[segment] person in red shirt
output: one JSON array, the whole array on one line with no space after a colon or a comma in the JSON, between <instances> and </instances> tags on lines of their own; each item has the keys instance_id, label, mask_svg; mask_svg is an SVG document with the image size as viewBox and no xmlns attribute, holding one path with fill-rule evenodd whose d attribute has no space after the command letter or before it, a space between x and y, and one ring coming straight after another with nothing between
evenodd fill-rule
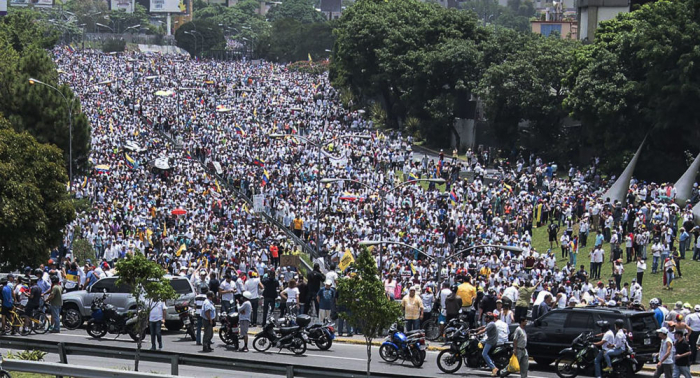
<instances>
[{"instance_id":1,"label":"person in red shirt","mask_svg":"<svg viewBox=\"0 0 700 378\"><path fill-rule=\"evenodd\" d=\"M275 268L278 268L280 263L279 254L279 248L274 244L270 247L270 251L272 256L272 262Z\"/></svg>"}]
</instances>

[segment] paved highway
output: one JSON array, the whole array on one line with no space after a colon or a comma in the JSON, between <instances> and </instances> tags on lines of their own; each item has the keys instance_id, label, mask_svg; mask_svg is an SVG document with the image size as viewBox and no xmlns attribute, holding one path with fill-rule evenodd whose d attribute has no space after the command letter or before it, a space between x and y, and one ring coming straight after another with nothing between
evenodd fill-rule
<instances>
[{"instance_id":1,"label":"paved highway","mask_svg":"<svg viewBox=\"0 0 700 378\"><path fill-rule=\"evenodd\" d=\"M366 365L366 348L362 345L335 343L329 351L321 351L311 346L303 356L295 356L286 351L261 353L254 351L250 344L248 353L229 351L215 333L213 355L224 357L230 356L262 362L270 361L311 366L344 368L358 370L363 370ZM428 351L425 363L421 368L413 368L410 362L389 364L379 358L378 347L372 347L372 371L392 373L415 377L445 377L452 376L487 377L491 375L488 371L470 369L463 366L458 374L450 375L442 373L436 366L437 351ZM82 343L96 347L107 346L135 347L135 343L125 334L116 339L112 336L100 339L93 339L82 329L71 331L64 330L59 334L32 335L27 337L46 340ZM189 337L184 338L184 332L163 332L164 351L201 354L200 349ZM196 376L197 378L230 376L260 378L272 375L238 372L232 375L230 371L181 366L180 371L181 376ZM92 357L69 355L67 360L75 365L96 366L107 368L133 368L133 361L96 359ZM552 378L556 376L551 366L540 370L535 363L531 363L531 373L528 377L537 378ZM169 364L143 363L141 371L156 372L169 374L170 370ZM58 361L57 355L48 355L45 361ZM150 336L148 336L143 349L150 349Z\"/></svg>"}]
</instances>

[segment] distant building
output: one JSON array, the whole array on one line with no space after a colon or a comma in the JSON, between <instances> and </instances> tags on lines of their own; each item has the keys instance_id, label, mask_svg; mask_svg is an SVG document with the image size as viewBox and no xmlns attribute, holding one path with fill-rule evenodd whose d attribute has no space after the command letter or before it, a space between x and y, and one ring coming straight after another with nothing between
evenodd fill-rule
<instances>
[{"instance_id":1,"label":"distant building","mask_svg":"<svg viewBox=\"0 0 700 378\"><path fill-rule=\"evenodd\" d=\"M321 0L320 6L320 10L328 20L339 19L342 13L341 0Z\"/></svg>"},{"instance_id":2,"label":"distant building","mask_svg":"<svg viewBox=\"0 0 700 378\"><path fill-rule=\"evenodd\" d=\"M578 0L578 14L577 18L579 26L579 39L583 40L587 40L592 42L595 36L595 32L600 22L615 18L620 13L626 13L630 11L630 0Z\"/></svg>"},{"instance_id":3,"label":"distant building","mask_svg":"<svg viewBox=\"0 0 700 378\"><path fill-rule=\"evenodd\" d=\"M553 33L558 33L562 39L578 39L578 23L575 21L531 21L531 29L533 33L541 34L545 36L548 36Z\"/></svg>"}]
</instances>

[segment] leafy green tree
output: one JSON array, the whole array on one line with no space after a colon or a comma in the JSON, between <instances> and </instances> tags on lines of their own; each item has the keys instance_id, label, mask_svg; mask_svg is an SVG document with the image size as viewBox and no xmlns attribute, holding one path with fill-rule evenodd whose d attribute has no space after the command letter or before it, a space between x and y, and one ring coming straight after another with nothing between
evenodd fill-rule
<instances>
[{"instance_id":1,"label":"leafy green tree","mask_svg":"<svg viewBox=\"0 0 700 378\"><path fill-rule=\"evenodd\" d=\"M137 25L139 25L145 29L149 23L147 9L143 6L137 3L136 2L133 13L129 13L122 9L111 11L107 14L109 21L100 22L106 24L112 28L115 33L119 34L125 32L127 28Z\"/></svg>"},{"instance_id":2,"label":"leafy green tree","mask_svg":"<svg viewBox=\"0 0 700 378\"><path fill-rule=\"evenodd\" d=\"M106 1L94 0L72 0L66 3L66 8L75 14L78 24L85 24L86 31L91 32L95 32L96 30L95 23L102 23L106 22L105 16L108 16L110 12L108 4Z\"/></svg>"},{"instance_id":3,"label":"leafy green tree","mask_svg":"<svg viewBox=\"0 0 700 378\"><path fill-rule=\"evenodd\" d=\"M367 249L363 249L355 261L354 266L357 272L353 277L340 279L338 283L338 304L348 311L338 314L348 321L352 326L361 328L365 339L367 351L367 376L370 376L372 340L380 336L382 331L390 327L401 315L401 310L399 305L387 297L382 283L379 277L375 260Z\"/></svg>"},{"instance_id":4,"label":"leafy green tree","mask_svg":"<svg viewBox=\"0 0 700 378\"><path fill-rule=\"evenodd\" d=\"M616 19L601 23L594 42L576 51L573 63L566 77L566 85L571 88L564 103L574 117L581 120L588 143L596 147L596 151L604 160L618 162L619 166L609 168L618 170L623 162L622 156L636 149L643 138L648 135L648 148L638 165L638 173L659 180L675 180L685 168L683 151L700 149L700 109L697 105L700 100L700 77L697 73L700 57L697 42L700 38L700 3L696 0L660 1L644 5L637 11L618 15Z\"/></svg>"},{"instance_id":5,"label":"leafy green tree","mask_svg":"<svg viewBox=\"0 0 700 378\"><path fill-rule=\"evenodd\" d=\"M138 321L137 329L141 330L146 328L150 312L158 303L177 298L177 294L172 287L167 279L164 278L165 270L155 262L147 259L143 254L137 252L134 254L128 254L125 259L118 260L116 267L118 276L117 285L124 285L131 288L131 293L136 301ZM139 337L137 341L137 351L135 357L135 371L139 370L140 353L142 346L143 338Z\"/></svg>"},{"instance_id":6,"label":"leafy green tree","mask_svg":"<svg viewBox=\"0 0 700 378\"><path fill-rule=\"evenodd\" d=\"M334 41L331 23L326 23L302 24L300 21L289 18L274 21L270 36L260 41L260 45L267 46L265 57L273 61L290 62L306 60L310 54L313 60L318 60L325 59L330 54L326 51L332 48Z\"/></svg>"},{"instance_id":7,"label":"leafy green tree","mask_svg":"<svg viewBox=\"0 0 700 378\"><path fill-rule=\"evenodd\" d=\"M59 41L60 33L48 23L39 21L42 17L40 13L30 9L15 9L10 13L0 19L0 39L8 42L15 51L21 54L26 49L33 45L43 49L50 49Z\"/></svg>"},{"instance_id":8,"label":"leafy green tree","mask_svg":"<svg viewBox=\"0 0 700 378\"><path fill-rule=\"evenodd\" d=\"M507 149L512 149L517 145L524 145L535 150L550 153L561 146L563 136L563 120L568 114L561 104L567 93L567 89L562 83L564 76L570 67L574 50L579 46L578 42L552 37L548 38L536 36L518 50L508 54L501 64L493 64L486 71L481 80L479 92L483 101L485 113L499 140ZM531 138L527 140L520 139L518 126L521 121L528 121Z\"/></svg>"},{"instance_id":9,"label":"leafy green tree","mask_svg":"<svg viewBox=\"0 0 700 378\"><path fill-rule=\"evenodd\" d=\"M178 46L186 50L194 56L211 50L220 49L224 49L226 43L224 37L222 30L219 26L210 21L202 20L196 20L184 24L176 30L175 37ZM185 34L186 31L194 34Z\"/></svg>"},{"instance_id":10,"label":"leafy green tree","mask_svg":"<svg viewBox=\"0 0 700 378\"><path fill-rule=\"evenodd\" d=\"M75 218L75 212L66 189L67 175L63 165L61 151L54 146L38 143L29 133L16 133L6 119L0 116L0 202L2 206L0 213L0 259L3 269L16 269L26 265L37 266L48 258L50 249L61 244L64 227Z\"/></svg>"},{"instance_id":11,"label":"leafy green tree","mask_svg":"<svg viewBox=\"0 0 700 378\"><path fill-rule=\"evenodd\" d=\"M90 147L90 131L87 119L80 111L80 102L67 85L58 86L58 73L47 51L31 46L24 50L15 62L0 62L9 64L0 67L0 71L12 73L7 75L0 75L3 80L0 84L0 111L4 112L16 131L27 131L35 137L38 142L54 144L63 150L66 167L68 162L70 139L69 106L72 106L73 129L72 141L74 173L79 172L87 167L87 157ZM28 78L35 78L58 88L68 100L68 104L58 92L44 86L31 84ZM0 38L0 55L18 56L7 49L8 45L3 46Z\"/></svg>"},{"instance_id":12,"label":"leafy green tree","mask_svg":"<svg viewBox=\"0 0 700 378\"><path fill-rule=\"evenodd\" d=\"M292 19L305 24L326 22L326 18L323 14L315 9L315 0L285 0L280 3L273 6L269 11L267 15L268 19L273 22L284 19Z\"/></svg>"},{"instance_id":13,"label":"leafy green tree","mask_svg":"<svg viewBox=\"0 0 700 378\"><path fill-rule=\"evenodd\" d=\"M409 116L416 116L424 127L423 134L433 141L444 140L451 133L460 139L453 128L454 110L460 99L468 98L478 81L480 56L479 45L486 40L488 34L478 26L474 13L445 9L435 4L428 4L414 0L396 1L361 0L345 12L335 31L336 39L330 74L330 78L336 86L348 88L361 103L379 102L385 110L388 126L397 127Z\"/></svg>"}]
</instances>

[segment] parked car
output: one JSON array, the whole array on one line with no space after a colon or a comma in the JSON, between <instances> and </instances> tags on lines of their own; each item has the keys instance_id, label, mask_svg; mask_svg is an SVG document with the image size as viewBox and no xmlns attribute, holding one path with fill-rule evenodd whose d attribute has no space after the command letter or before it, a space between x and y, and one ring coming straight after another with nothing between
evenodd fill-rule
<instances>
[{"instance_id":1,"label":"parked car","mask_svg":"<svg viewBox=\"0 0 700 378\"><path fill-rule=\"evenodd\" d=\"M525 329L528 336L527 353L540 365L549 365L556 359L562 349L570 347L573 341L577 336L586 331L591 331L597 334L601 332L600 326L595 325L597 321L602 320L606 321L612 326L617 318L625 321L624 329L628 331L628 342L635 352L636 358L639 363L637 367L640 371L643 365L652 360L652 354L658 352L660 345L660 341L655 332L658 327L653 312L613 308L596 307L590 306L553 310L528 324Z\"/></svg>"},{"instance_id":2,"label":"parked car","mask_svg":"<svg viewBox=\"0 0 700 378\"><path fill-rule=\"evenodd\" d=\"M108 295L105 303L115 306L118 312L124 312L136 309L136 302L129 287L125 285L117 285L118 277L114 276L100 279L87 290L75 291L63 294L63 323L67 328L72 329L80 327L84 321L90 320L92 314L91 307L92 302L97 296L101 297L105 291ZM173 305L177 303L189 302L190 306L194 304L195 291L188 279L181 277L166 276L174 290L180 296L175 300L171 300L167 302L166 320L165 324L168 330L174 331L182 328L183 324Z\"/></svg>"}]
</instances>

